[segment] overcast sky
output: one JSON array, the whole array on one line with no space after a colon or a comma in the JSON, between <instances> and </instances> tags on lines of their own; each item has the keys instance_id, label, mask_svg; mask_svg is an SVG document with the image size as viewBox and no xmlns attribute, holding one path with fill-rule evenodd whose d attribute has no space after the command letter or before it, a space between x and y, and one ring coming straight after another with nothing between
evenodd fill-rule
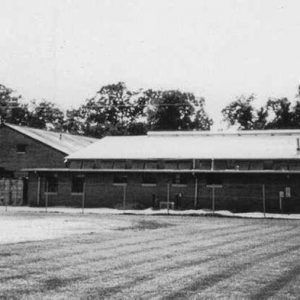
<instances>
[{"instance_id":1,"label":"overcast sky","mask_svg":"<svg viewBox=\"0 0 300 300\"><path fill-rule=\"evenodd\" d=\"M0 82L16 90L29 100L44 98L57 103L63 108L79 105L86 98L92 96L103 84L125 81L130 88L178 88L193 92L206 98L208 112L217 122L221 119L220 110L238 95L255 93L262 104L269 97L286 96L293 100L296 93L300 77L300 0L120 0L0 0L1 7L0 12Z\"/></svg>"}]
</instances>

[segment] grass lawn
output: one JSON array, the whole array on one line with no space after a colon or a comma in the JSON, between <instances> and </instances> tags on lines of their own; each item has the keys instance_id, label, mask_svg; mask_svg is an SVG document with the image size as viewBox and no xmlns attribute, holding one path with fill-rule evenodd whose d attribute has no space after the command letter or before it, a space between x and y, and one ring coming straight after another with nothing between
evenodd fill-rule
<instances>
[{"instance_id":1,"label":"grass lawn","mask_svg":"<svg viewBox=\"0 0 300 300\"><path fill-rule=\"evenodd\" d=\"M2 213L0 215L0 298L41 298L45 299L72 298L92 299L96 298L129 299L138 298L155 299L212 298L221 297L262 299L273 298L300 299L300 220L277 220L166 216L100 215L87 215L27 213Z\"/></svg>"}]
</instances>

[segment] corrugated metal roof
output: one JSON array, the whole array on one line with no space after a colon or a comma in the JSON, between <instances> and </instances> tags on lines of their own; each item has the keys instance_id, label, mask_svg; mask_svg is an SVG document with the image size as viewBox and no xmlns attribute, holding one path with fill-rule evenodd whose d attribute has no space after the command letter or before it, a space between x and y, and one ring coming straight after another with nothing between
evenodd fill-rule
<instances>
[{"instance_id":1,"label":"corrugated metal roof","mask_svg":"<svg viewBox=\"0 0 300 300\"><path fill-rule=\"evenodd\" d=\"M262 130L228 131L150 131L146 134L149 136L204 136L247 136L251 135L254 136L258 136L265 135L263 136L284 135L300 135L300 130L298 129L294 129L288 130L284 129L282 130Z\"/></svg>"},{"instance_id":2,"label":"corrugated metal roof","mask_svg":"<svg viewBox=\"0 0 300 300\"><path fill-rule=\"evenodd\" d=\"M74 153L66 158L71 159L194 159L293 159L300 159L300 152L297 152L297 138L300 138L300 131L296 130L274 131L273 130L255 132L247 131L241 131L234 133L212 133L206 132L201 134L193 132L185 132L182 134L179 132L165 132L151 133L146 136L128 136L106 137L91 145Z\"/></svg>"},{"instance_id":3,"label":"corrugated metal roof","mask_svg":"<svg viewBox=\"0 0 300 300\"><path fill-rule=\"evenodd\" d=\"M70 154L77 151L82 148L88 146L97 141L99 141L99 139L76 135L73 135L65 133L61 133L50 131L33 128L24 126L21 126L5 123L6 126L23 134L29 137L47 145L62 152L66 154Z\"/></svg>"}]
</instances>

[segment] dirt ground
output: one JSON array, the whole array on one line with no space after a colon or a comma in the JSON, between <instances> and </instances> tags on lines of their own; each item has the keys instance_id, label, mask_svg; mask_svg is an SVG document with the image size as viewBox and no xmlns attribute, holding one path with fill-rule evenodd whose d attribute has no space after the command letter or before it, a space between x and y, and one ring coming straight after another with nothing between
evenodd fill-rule
<instances>
[{"instance_id":1,"label":"dirt ground","mask_svg":"<svg viewBox=\"0 0 300 300\"><path fill-rule=\"evenodd\" d=\"M274 298L281 299L300 299L300 220L276 220L175 216L93 215L17 212L1 212L0 217L0 298L65 299L72 298L97 299L195 299L223 297L258 299Z\"/></svg>"}]
</instances>

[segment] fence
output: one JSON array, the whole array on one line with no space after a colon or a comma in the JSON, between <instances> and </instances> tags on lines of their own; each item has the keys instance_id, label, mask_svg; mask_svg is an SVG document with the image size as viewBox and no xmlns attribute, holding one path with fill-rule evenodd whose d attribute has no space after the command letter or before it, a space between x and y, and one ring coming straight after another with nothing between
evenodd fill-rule
<instances>
[{"instance_id":1,"label":"fence","mask_svg":"<svg viewBox=\"0 0 300 300\"><path fill-rule=\"evenodd\" d=\"M0 179L0 205L6 205L4 206L10 205L14 205L14 206L23 204L23 198L24 184L22 179Z\"/></svg>"},{"instance_id":2,"label":"fence","mask_svg":"<svg viewBox=\"0 0 300 300\"><path fill-rule=\"evenodd\" d=\"M195 185L177 185L169 183L153 184L142 184L138 183L120 184L104 183L86 182L82 193L72 193L71 188L69 183L65 183L59 183L57 193L47 193L43 190L40 191L39 202L31 203L40 206L70 206L81 207L82 211L86 207L111 207L121 209L142 209L152 207L156 209L165 208L172 208L181 210L190 209L206 209L214 212L218 210L229 210L235 212L244 212L249 211L295 213L300 211L300 190L295 186L288 186L276 184L234 184L219 186L209 186L201 184Z\"/></svg>"}]
</instances>

